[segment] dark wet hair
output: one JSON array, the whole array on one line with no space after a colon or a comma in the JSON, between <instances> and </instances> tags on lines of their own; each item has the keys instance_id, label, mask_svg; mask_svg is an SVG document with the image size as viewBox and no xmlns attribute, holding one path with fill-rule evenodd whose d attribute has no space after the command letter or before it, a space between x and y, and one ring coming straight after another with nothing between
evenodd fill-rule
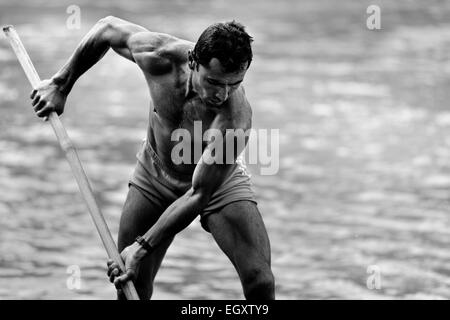
<instances>
[{"instance_id":1,"label":"dark wet hair","mask_svg":"<svg viewBox=\"0 0 450 320\"><path fill-rule=\"evenodd\" d=\"M243 25L233 20L232 22L216 23L208 27L200 36L192 53L193 60L204 66L208 66L212 58L217 58L223 66L224 72L234 72L247 69L250 65L253 56L251 46L253 39L245 30Z\"/></svg>"}]
</instances>

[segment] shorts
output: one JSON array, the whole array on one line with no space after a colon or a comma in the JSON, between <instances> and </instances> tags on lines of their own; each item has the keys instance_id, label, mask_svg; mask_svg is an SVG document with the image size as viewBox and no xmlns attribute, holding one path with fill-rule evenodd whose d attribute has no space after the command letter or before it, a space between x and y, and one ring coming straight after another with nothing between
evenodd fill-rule
<instances>
[{"instance_id":1,"label":"shorts","mask_svg":"<svg viewBox=\"0 0 450 320\"><path fill-rule=\"evenodd\" d=\"M144 196L152 202L164 207L168 206L188 191L192 185L192 174L187 175L183 175L173 171L165 165L153 149L146 139L136 156L138 160L134 171L130 179L129 184L133 185L142 192ZM257 203L255 193L252 186L250 175L239 157L233 168L228 176L212 195L209 202L200 215L200 220L202 227L210 233L205 222L205 217L212 213L220 211L220 209L229 204L236 201L247 200Z\"/></svg>"}]
</instances>

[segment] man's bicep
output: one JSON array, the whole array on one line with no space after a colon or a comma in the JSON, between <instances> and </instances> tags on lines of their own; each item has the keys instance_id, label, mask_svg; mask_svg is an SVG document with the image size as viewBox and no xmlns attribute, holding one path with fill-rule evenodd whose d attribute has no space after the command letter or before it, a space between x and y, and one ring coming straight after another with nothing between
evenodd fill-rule
<instances>
[{"instance_id":1,"label":"man's bicep","mask_svg":"<svg viewBox=\"0 0 450 320\"><path fill-rule=\"evenodd\" d=\"M103 32L101 34L103 41L106 41L113 50L122 56L132 61L134 61L130 45L130 40L136 34L148 31L147 29L143 27L125 20L113 16L109 16L104 18L99 21L99 25L101 26Z\"/></svg>"},{"instance_id":2,"label":"man's bicep","mask_svg":"<svg viewBox=\"0 0 450 320\"><path fill-rule=\"evenodd\" d=\"M149 60L149 58L155 58L159 55L155 54L156 52L176 38L167 34L149 31L149 30L141 26L119 18L111 16L99 20L104 29L103 36L113 50L122 56L130 60L139 64L143 60Z\"/></svg>"},{"instance_id":3,"label":"man's bicep","mask_svg":"<svg viewBox=\"0 0 450 320\"><path fill-rule=\"evenodd\" d=\"M237 158L245 148L248 140L243 129L228 130L223 137L218 129L215 135L213 130L212 132L213 137L209 137L209 139L213 140L205 149L194 171L192 182L193 190L199 190L210 195L220 186L229 174L235 164ZM236 132L242 132L237 134Z\"/></svg>"},{"instance_id":4,"label":"man's bicep","mask_svg":"<svg viewBox=\"0 0 450 320\"><path fill-rule=\"evenodd\" d=\"M197 164L193 174L192 181L192 187L194 191L200 193L205 196L210 197L214 192L223 182L232 169L232 165L227 164L207 163L202 154L202 156Z\"/></svg>"}]
</instances>

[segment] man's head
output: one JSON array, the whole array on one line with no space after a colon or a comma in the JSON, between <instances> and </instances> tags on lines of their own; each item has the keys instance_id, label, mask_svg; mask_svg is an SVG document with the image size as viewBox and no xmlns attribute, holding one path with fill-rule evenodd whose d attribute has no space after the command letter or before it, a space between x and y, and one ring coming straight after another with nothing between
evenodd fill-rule
<instances>
[{"instance_id":1,"label":"man's head","mask_svg":"<svg viewBox=\"0 0 450 320\"><path fill-rule=\"evenodd\" d=\"M244 26L234 21L223 23L217 23L210 26L202 33L197 42L193 51L189 53L189 66L194 72L193 83L195 89L203 101L210 105L218 106L227 100L230 94L239 87L244 78L246 72L250 65L253 56L251 47L252 37L245 32Z\"/></svg>"}]
</instances>

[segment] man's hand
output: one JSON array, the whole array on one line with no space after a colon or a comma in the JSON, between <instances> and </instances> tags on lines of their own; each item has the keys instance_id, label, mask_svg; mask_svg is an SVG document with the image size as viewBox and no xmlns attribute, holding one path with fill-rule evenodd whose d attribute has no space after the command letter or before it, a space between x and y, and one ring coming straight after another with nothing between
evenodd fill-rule
<instances>
[{"instance_id":1,"label":"man's hand","mask_svg":"<svg viewBox=\"0 0 450 320\"><path fill-rule=\"evenodd\" d=\"M58 114L58 116L62 114L64 110L67 95L60 91L59 87L51 79L47 79L42 81L37 88L33 90L30 97L32 101L32 105L38 117L48 117L51 112L54 111Z\"/></svg>"},{"instance_id":2,"label":"man's hand","mask_svg":"<svg viewBox=\"0 0 450 320\"><path fill-rule=\"evenodd\" d=\"M139 268L139 264L141 260L145 257L146 251L138 243L134 242L133 244L125 248L121 253L122 260L124 261L125 265L126 272L122 273L117 263L110 259L107 262L108 269L107 274L109 278L111 283L114 283L116 289L121 289L121 285L130 280L135 280L137 276Z\"/></svg>"}]
</instances>

